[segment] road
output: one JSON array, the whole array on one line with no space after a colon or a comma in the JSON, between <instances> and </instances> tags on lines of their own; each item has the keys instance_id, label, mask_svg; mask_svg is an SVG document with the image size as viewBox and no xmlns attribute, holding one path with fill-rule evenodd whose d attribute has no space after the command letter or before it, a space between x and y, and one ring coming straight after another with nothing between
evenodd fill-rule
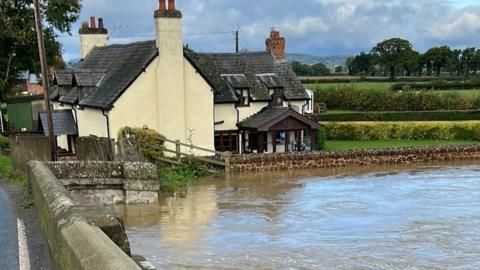
<instances>
[{"instance_id":1,"label":"road","mask_svg":"<svg viewBox=\"0 0 480 270\"><path fill-rule=\"evenodd\" d=\"M19 255L17 225L17 219L16 212L14 206L10 200L8 195L4 189L0 186L0 252L0 269L19 269L19 261L18 257Z\"/></svg>"}]
</instances>

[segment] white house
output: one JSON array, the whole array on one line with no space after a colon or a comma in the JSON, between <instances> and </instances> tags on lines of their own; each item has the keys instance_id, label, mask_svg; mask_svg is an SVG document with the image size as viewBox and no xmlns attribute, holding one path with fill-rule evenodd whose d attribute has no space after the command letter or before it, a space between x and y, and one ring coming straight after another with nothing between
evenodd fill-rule
<instances>
[{"instance_id":1,"label":"white house","mask_svg":"<svg viewBox=\"0 0 480 270\"><path fill-rule=\"evenodd\" d=\"M79 136L93 135L115 139L123 127L146 127L156 130L170 139L189 143L212 150L237 152L294 151L305 149L305 145L319 125L303 116L310 97L285 59L285 40L274 30L267 42L267 50L263 52L235 53L197 53L184 49L182 38L182 13L176 9L174 0L170 0L167 9L166 0L160 0L160 8L154 12L156 40L124 44L107 45L108 32L99 18L98 26L92 16L90 24L83 22L80 35L82 61L72 70L56 71L54 81L57 88L51 97L55 110L67 110L74 116ZM67 142L60 140L59 145L65 146Z\"/></svg>"}]
</instances>

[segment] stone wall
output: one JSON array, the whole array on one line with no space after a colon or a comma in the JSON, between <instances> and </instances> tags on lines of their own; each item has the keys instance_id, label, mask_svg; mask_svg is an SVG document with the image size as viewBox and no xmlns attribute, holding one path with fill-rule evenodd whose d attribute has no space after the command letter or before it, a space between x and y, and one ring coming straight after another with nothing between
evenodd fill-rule
<instances>
[{"instance_id":1,"label":"stone wall","mask_svg":"<svg viewBox=\"0 0 480 270\"><path fill-rule=\"evenodd\" d=\"M50 146L49 142L49 138L41 134L19 134L15 135L10 135L10 154L14 168L20 170L26 170L28 162L32 160L43 161L47 161L51 160Z\"/></svg>"},{"instance_id":2,"label":"stone wall","mask_svg":"<svg viewBox=\"0 0 480 270\"><path fill-rule=\"evenodd\" d=\"M430 161L474 160L480 159L480 145L460 145L458 146L432 147L422 148L411 148L355 151L348 151L335 153L331 152L284 153L282 154L270 154L238 155L234 157L232 162L234 171L241 172L253 172L283 170L304 169L325 168L378 165L393 164L405 164Z\"/></svg>"},{"instance_id":3,"label":"stone wall","mask_svg":"<svg viewBox=\"0 0 480 270\"><path fill-rule=\"evenodd\" d=\"M92 161L68 161L64 162L47 162L46 165L61 182L72 197L80 201L89 202L94 202L103 204L134 203L153 203L158 202L158 194L160 187L157 172L157 167L151 163L131 162L114 162Z\"/></svg>"},{"instance_id":4,"label":"stone wall","mask_svg":"<svg viewBox=\"0 0 480 270\"><path fill-rule=\"evenodd\" d=\"M83 205L70 198L63 185L47 167L43 162L31 161L28 166L29 188L33 196L33 200L39 216L41 226L48 240L49 249L58 270L59 269L86 270L138 270L142 269L130 256L130 249L128 240L121 220L114 211L107 207L96 205Z\"/></svg>"}]
</instances>

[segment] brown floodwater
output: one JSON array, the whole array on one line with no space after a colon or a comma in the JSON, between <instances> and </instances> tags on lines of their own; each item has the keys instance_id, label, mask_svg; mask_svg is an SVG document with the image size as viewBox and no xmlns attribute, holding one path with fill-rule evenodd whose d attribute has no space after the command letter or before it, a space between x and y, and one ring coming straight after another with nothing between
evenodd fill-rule
<instances>
[{"instance_id":1,"label":"brown floodwater","mask_svg":"<svg viewBox=\"0 0 480 270\"><path fill-rule=\"evenodd\" d=\"M120 206L115 208L124 218L133 253L145 256L159 269L480 269L480 166L473 163L438 163L395 167L381 167L254 174L228 178L215 178L205 179L191 186L184 198L163 198L159 204Z\"/></svg>"}]
</instances>

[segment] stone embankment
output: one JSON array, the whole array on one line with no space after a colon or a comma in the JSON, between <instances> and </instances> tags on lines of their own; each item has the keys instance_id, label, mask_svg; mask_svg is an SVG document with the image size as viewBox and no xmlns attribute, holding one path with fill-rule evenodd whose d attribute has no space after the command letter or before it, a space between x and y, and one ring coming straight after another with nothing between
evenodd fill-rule
<instances>
[{"instance_id":1,"label":"stone embankment","mask_svg":"<svg viewBox=\"0 0 480 270\"><path fill-rule=\"evenodd\" d=\"M236 172L254 172L301 169L329 168L395 164L406 164L422 162L437 161L472 160L480 159L480 145L459 145L457 146L431 147L423 148L408 148L354 151L336 152L317 152L295 153L269 154L239 155L234 157L232 163Z\"/></svg>"},{"instance_id":2,"label":"stone embankment","mask_svg":"<svg viewBox=\"0 0 480 270\"><path fill-rule=\"evenodd\" d=\"M111 208L95 204L85 204L71 198L69 193L62 182L56 176L72 180L73 185L78 185L76 176L81 178L82 184L88 186L87 179L98 170L81 163L44 163L36 161L31 161L28 166L29 188L33 198L43 232L46 236L52 258L58 269L91 270L129 270L152 269L142 257L136 257L132 260L129 242L125 232L123 222ZM134 177L130 174L125 175L125 169L118 164L109 164L115 167L108 175L104 165L97 164L106 174L102 176L127 176L138 180L142 175L141 171Z\"/></svg>"}]
</instances>

